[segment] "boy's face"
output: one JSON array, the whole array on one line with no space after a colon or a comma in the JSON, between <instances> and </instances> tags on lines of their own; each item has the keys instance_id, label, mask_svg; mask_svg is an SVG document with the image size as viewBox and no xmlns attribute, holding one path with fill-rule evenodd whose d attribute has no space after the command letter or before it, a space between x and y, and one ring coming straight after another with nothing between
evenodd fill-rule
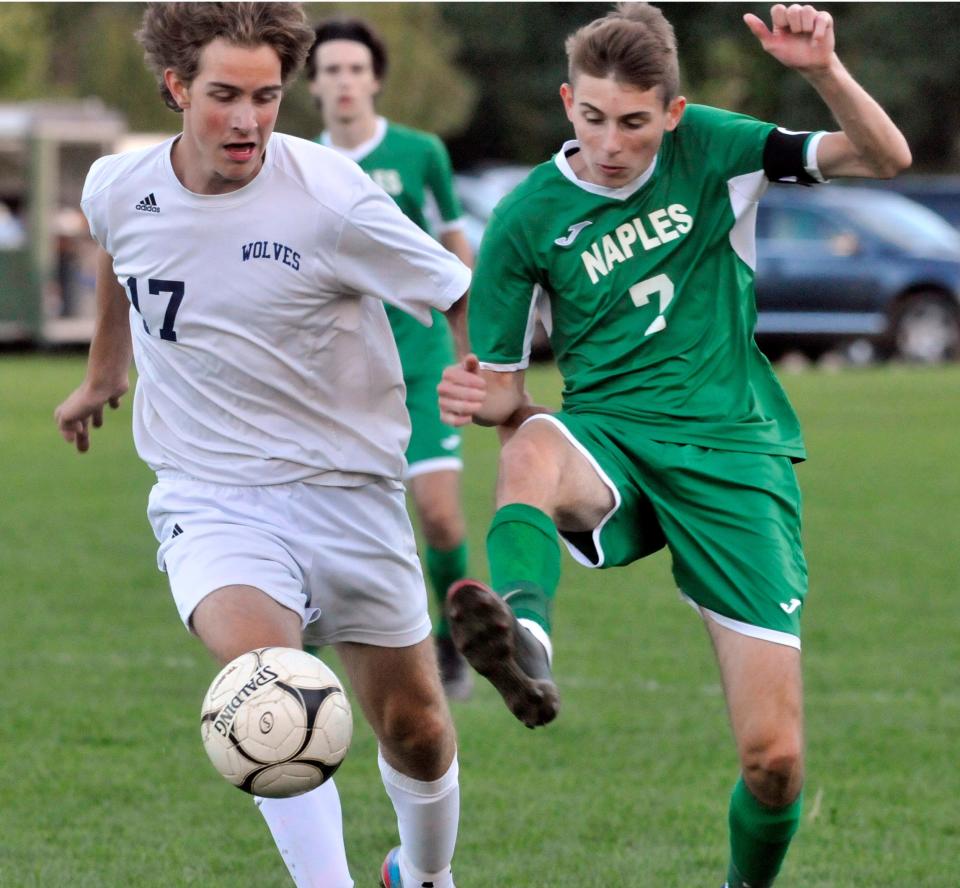
<instances>
[{"instance_id":1,"label":"boy's face","mask_svg":"<svg viewBox=\"0 0 960 888\"><path fill-rule=\"evenodd\" d=\"M580 177L594 184L614 188L626 185L642 174L652 163L661 145L664 133L676 129L685 107L685 98L677 97L664 109L660 87L643 90L636 86L621 83L611 77L599 78L580 73L572 84L562 84L561 95L568 118L572 122L585 166Z\"/></svg>"},{"instance_id":2,"label":"boy's face","mask_svg":"<svg viewBox=\"0 0 960 888\"><path fill-rule=\"evenodd\" d=\"M374 74L372 53L365 44L352 40L339 39L323 42L315 50L315 76L310 84L310 91L321 107L326 122L349 123L359 118L375 114L374 103L375 96L379 93L381 84Z\"/></svg>"},{"instance_id":3,"label":"boy's face","mask_svg":"<svg viewBox=\"0 0 960 888\"><path fill-rule=\"evenodd\" d=\"M252 47L235 46L220 37L202 48L197 76L189 86L185 85L171 69L165 72L167 87L184 110L184 133L174 152L174 163L178 162L188 188L201 193L223 193L239 189L252 180L260 169L267 144L274 129L282 95L281 62L275 50L267 45Z\"/></svg>"}]
</instances>

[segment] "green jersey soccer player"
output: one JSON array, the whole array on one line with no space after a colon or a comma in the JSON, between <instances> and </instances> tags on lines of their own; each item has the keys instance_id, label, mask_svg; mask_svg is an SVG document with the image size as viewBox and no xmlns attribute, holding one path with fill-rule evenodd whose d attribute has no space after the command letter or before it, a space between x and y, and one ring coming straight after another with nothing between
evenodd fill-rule
<instances>
[{"instance_id":1,"label":"green jersey soccer player","mask_svg":"<svg viewBox=\"0 0 960 888\"><path fill-rule=\"evenodd\" d=\"M680 591L702 614L717 653L742 771L730 803L730 888L771 885L799 822L803 773L799 623L808 582L800 538L800 497L792 464L805 456L797 420L769 365L754 345L754 221L758 201L770 181L813 184L835 176L891 176L910 163L909 148L891 120L848 74L835 56L832 17L809 6L772 7L773 31L751 14L744 19L765 50L811 82L842 126L838 133L795 133L737 114L687 103L679 92L674 32L658 9L642 4L626 4L568 38L569 80L560 93L577 137L498 205L485 235L472 288L470 335L476 353L445 372L440 389L442 414L453 423L472 421L504 428L496 511L487 538L493 589L468 579L454 586L448 600L454 640L470 662L495 685L515 715L532 728L556 716L560 699L550 671L550 604L561 573L558 533L578 562L595 567L622 566L667 545ZM537 307L552 327L551 341L564 382L562 411L552 415L530 404L522 384Z\"/></svg>"},{"instance_id":2,"label":"green jersey soccer player","mask_svg":"<svg viewBox=\"0 0 960 888\"><path fill-rule=\"evenodd\" d=\"M441 218L437 234L442 244L469 266L473 258L460 224L460 206L454 190L451 165L446 149L436 136L397 125L376 114L375 100L386 72L387 56L384 44L367 23L352 19L327 21L316 27L316 40L306 63L311 89L322 110L325 129L319 140L357 162L418 226L432 234L426 206L432 199ZM467 560L464 522L460 500L460 432L441 421L435 390L444 369L455 357L449 328L437 311L429 328L390 306L386 307L401 361L412 430L406 453L408 466L406 477L425 542L424 563L438 602L439 616L436 632L441 677L449 698L466 700L471 690L472 676L451 640L444 607L448 587L466 574ZM461 355L467 343L459 343Z\"/></svg>"}]
</instances>

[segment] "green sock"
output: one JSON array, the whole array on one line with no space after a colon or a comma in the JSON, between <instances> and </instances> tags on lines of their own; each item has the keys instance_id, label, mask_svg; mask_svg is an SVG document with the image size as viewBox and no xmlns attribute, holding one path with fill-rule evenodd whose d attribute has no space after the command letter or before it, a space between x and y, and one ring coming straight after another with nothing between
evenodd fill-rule
<instances>
[{"instance_id":1,"label":"green sock","mask_svg":"<svg viewBox=\"0 0 960 888\"><path fill-rule=\"evenodd\" d=\"M451 550L441 551L426 544L425 549L424 565L439 607L435 633L437 637L448 637L450 633L444 609L447 591L450 585L465 576L467 572L467 547L465 541Z\"/></svg>"},{"instance_id":2,"label":"green sock","mask_svg":"<svg viewBox=\"0 0 960 888\"><path fill-rule=\"evenodd\" d=\"M792 838L799 826L802 806L802 794L792 803L781 809L766 808L749 792L741 776L732 793L729 812L731 859L727 880L729 888L765 888L772 885L781 865Z\"/></svg>"},{"instance_id":3,"label":"green sock","mask_svg":"<svg viewBox=\"0 0 960 888\"><path fill-rule=\"evenodd\" d=\"M526 618L537 622L549 635L552 604L559 581L560 571L560 551L556 528L550 517L537 508L524 504L509 504L499 509L493 518L487 537L487 548L492 587L499 594L504 595L517 618Z\"/></svg>"}]
</instances>

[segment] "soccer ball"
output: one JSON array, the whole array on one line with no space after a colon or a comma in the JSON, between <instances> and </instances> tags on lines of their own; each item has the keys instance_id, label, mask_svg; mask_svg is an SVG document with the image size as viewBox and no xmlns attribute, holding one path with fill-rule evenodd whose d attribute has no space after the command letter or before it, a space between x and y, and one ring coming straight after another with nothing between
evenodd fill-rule
<instances>
[{"instance_id":1,"label":"soccer ball","mask_svg":"<svg viewBox=\"0 0 960 888\"><path fill-rule=\"evenodd\" d=\"M332 776L346 756L352 737L352 717L350 704L336 675L321 660L297 648L267 647L245 653L225 666L212 683L204 699L201 712L201 731L204 747L215 768L232 784L258 797L283 798L299 795L314 789Z\"/></svg>"}]
</instances>

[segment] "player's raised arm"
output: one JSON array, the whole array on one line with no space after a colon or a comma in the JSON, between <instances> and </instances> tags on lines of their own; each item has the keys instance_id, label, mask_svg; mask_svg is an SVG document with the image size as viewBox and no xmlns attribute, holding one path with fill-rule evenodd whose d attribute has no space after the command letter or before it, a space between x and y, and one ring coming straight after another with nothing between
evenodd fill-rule
<instances>
[{"instance_id":1,"label":"player's raised arm","mask_svg":"<svg viewBox=\"0 0 960 888\"><path fill-rule=\"evenodd\" d=\"M788 7L778 3L771 8L772 31L757 15L744 14L744 21L759 41L763 49L787 67L797 70L813 86L829 108L841 127L839 132L828 133L818 145L817 158L820 171L826 178L850 176L872 178L891 178L909 167L912 161L911 152L904 136L882 108L845 69L835 51L835 36L832 15L809 5L794 4Z\"/></svg>"},{"instance_id":2,"label":"player's raised arm","mask_svg":"<svg viewBox=\"0 0 960 888\"><path fill-rule=\"evenodd\" d=\"M97 310L94 334L91 343L86 376L82 384L55 409L54 417L62 436L69 443L74 444L79 452L86 452L90 447L89 426L102 427L104 407L118 408L121 398L129 388L129 368L132 357L132 345L129 324L129 304L125 293L114 275L112 257L101 248L98 255L96 284Z\"/></svg>"}]
</instances>

